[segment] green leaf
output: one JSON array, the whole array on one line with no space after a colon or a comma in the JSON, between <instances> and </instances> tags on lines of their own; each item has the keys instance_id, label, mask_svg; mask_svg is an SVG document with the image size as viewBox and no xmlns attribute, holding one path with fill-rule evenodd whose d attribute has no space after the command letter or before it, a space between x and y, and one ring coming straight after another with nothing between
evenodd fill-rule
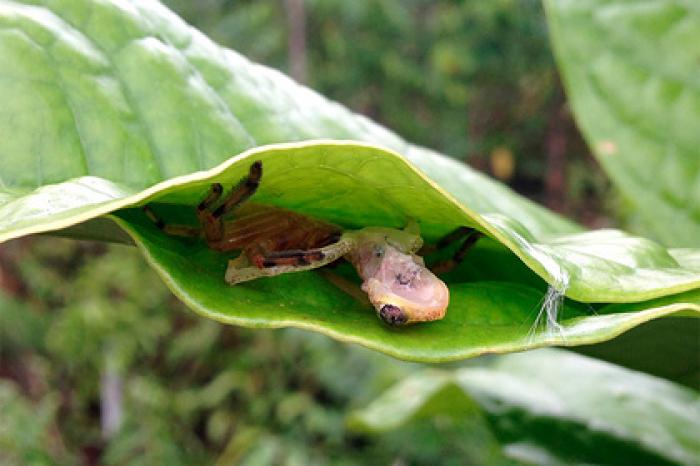
<instances>
[{"instance_id":1,"label":"green leaf","mask_svg":"<svg viewBox=\"0 0 700 466\"><path fill-rule=\"evenodd\" d=\"M221 278L226 267L226 258L199 244L187 244L174 238L164 236L141 217L139 211L123 211L117 220L133 237L148 260L175 293L190 307L204 316L226 323L250 327L281 327L292 326L317 331L341 340L360 344L402 359L437 362L473 357L485 353L518 351L545 345L577 345L594 343L612 338L629 329L655 318L677 314L686 311L694 315L700 314L700 291L696 290L642 303L608 305L595 309L567 300L559 311L562 328L557 332L549 332L533 326L542 305L543 290L511 281L490 281L450 282L451 304L448 314L442 321L395 330L379 325L372 309L352 298L319 272L290 274L245 283L235 287L221 286ZM477 264L512 266L500 251L481 246L474 253ZM508 278L517 278L517 270Z\"/></svg>"},{"instance_id":2,"label":"green leaf","mask_svg":"<svg viewBox=\"0 0 700 466\"><path fill-rule=\"evenodd\" d=\"M509 456L538 464L695 464L700 455L697 433L700 429L700 398L697 393L663 380L560 350L546 349L523 354L514 354L491 359L479 367L469 367L451 371L425 370L409 377L386 392L368 406L352 414L349 420L354 429L377 432L395 429L415 419L438 415L473 415L475 402L492 422L492 428Z\"/></svg>"},{"instance_id":3,"label":"green leaf","mask_svg":"<svg viewBox=\"0 0 700 466\"><path fill-rule=\"evenodd\" d=\"M26 395L26 391L13 381L3 378L0 382L0 414L3 420L0 430L0 461L4 464L32 464L43 465L60 463L65 464L76 464L77 459L67 452L65 448L57 449L53 447L51 438L55 438L55 428L57 415L60 407L60 398L56 393L42 394L41 398L32 400Z\"/></svg>"},{"instance_id":4,"label":"green leaf","mask_svg":"<svg viewBox=\"0 0 700 466\"><path fill-rule=\"evenodd\" d=\"M697 2L686 0L662 0L651 2L644 0L545 0L545 4L555 51L578 124L605 170L646 221L646 225L662 240L669 245L698 247L700 243L700 90L697 78L700 60L700 9Z\"/></svg>"},{"instance_id":5,"label":"green leaf","mask_svg":"<svg viewBox=\"0 0 700 466\"><path fill-rule=\"evenodd\" d=\"M156 2L47 1L39 7L6 0L0 4L0 100L6 103L0 117L0 241L35 233L64 229L63 234L87 235L74 226L107 214L127 233L173 291L198 313L223 322L256 327L295 326L314 330L405 358L436 361L557 344L572 345L602 341L651 319L680 312L699 314L700 251L665 249L650 241L613 230L587 232L456 161L405 142L387 130L298 85L277 72L251 63L234 52L218 47ZM380 325L372 311L329 282L328 275L315 272L292 274L229 287L222 281L228 255L211 252L203 243L167 237L155 228L136 207L150 202L168 220L184 220L212 182L236 183L254 160L263 160L266 174L254 201L286 207L352 228L371 225L401 227L410 219L418 220L425 238L430 242L460 225L476 226L488 234L464 266L447 277L453 298L447 320L395 332ZM533 324L540 310L560 310L562 330L544 333ZM558 309L559 291L580 302L621 303L607 316L605 305L587 306L568 301ZM101 223L94 236L123 241L114 228ZM323 141L289 142L313 138L354 139L358 141ZM353 279L352 273L340 268L338 272Z\"/></svg>"},{"instance_id":6,"label":"green leaf","mask_svg":"<svg viewBox=\"0 0 700 466\"><path fill-rule=\"evenodd\" d=\"M688 317L676 317L672 318L653 320L632 329L614 339L593 345L577 346L574 351L582 354L599 358L631 369L656 375L693 388L700 391L700 358L696 357L700 352L700 319Z\"/></svg>"}]
</instances>

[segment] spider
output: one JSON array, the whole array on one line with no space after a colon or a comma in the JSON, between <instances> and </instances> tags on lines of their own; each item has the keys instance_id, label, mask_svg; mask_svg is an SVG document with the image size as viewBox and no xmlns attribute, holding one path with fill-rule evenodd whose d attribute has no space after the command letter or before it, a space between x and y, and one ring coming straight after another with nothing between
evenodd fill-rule
<instances>
[{"instance_id":1,"label":"spider","mask_svg":"<svg viewBox=\"0 0 700 466\"><path fill-rule=\"evenodd\" d=\"M240 256L229 261L224 279L231 285L263 277L318 268L344 257L353 265L363 282L361 288L366 294L381 320L392 326L438 320L444 318L449 302L449 291L444 282L425 266L423 258L416 254L424 245L416 222L412 221L403 229L375 227L344 231L338 226L288 210L272 206L244 203L256 192L262 177L262 161L256 161L251 166L248 174L224 197L222 185L215 182L195 210L201 227L167 224L148 206L143 207L146 213L159 229L171 235L203 238L211 249L222 251L241 250ZM458 240L465 239L452 258L433 267L436 273L447 271L459 262L482 234L472 228L460 227L438 242L435 249L442 248ZM234 212L235 219L224 219Z\"/></svg>"}]
</instances>

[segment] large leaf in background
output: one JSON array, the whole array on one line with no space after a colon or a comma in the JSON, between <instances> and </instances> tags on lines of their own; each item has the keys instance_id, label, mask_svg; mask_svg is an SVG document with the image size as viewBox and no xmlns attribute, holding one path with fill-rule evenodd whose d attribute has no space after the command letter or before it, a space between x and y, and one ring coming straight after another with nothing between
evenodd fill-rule
<instances>
[{"instance_id":1,"label":"large leaf in background","mask_svg":"<svg viewBox=\"0 0 700 466\"><path fill-rule=\"evenodd\" d=\"M700 445L697 436L700 431L700 397L696 392L653 377L560 350L546 349L522 354L508 355L485 362L481 366L469 367L450 372L434 370L420 372L399 383L362 410L353 413L349 422L355 429L378 431L395 429L414 419L437 415L472 416L480 411L474 408L475 402L491 422L493 430L509 456L536 464L610 464L627 465L654 464L697 464L700 454Z\"/></svg>"},{"instance_id":2,"label":"large leaf in background","mask_svg":"<svg viewBox=\"0 0 700 466\"><path fill-rule=\"evenodd\" d=\"M462 165L405 142L391 132L297 84L279 72L254 64L232 51L220 48L157 2L68 0L42 2L40 7L12 1L0 2L0 95L3 105L0 114L0 240L66 226L119 207L96 208L110 199L123 199L163 180L209 168L246 149L274 143L323 138L362 140L395 150L420 167L428 175L457 196L466 196L471 209L508 214L534 234L576 231L575 226ZM383 185L368 189L391 189L391 180L383 179Z\"/></svg>"},{"instance_id":3,"label":"large leaf in background","mask_svg":"<svg viewBox=\"0 0 700 466\"><path fill-rule=\"evenodd\" d=\"M577 121L599 161L656 235L670 246L700 246L700 105L700 3L693 0L545 0L553 44Z\"/></svg>"},{"instance_id":4,"label":"large leaf in background","mask_svg":"<svg viewBox=\"0 0 700 466\"><path fill-rule=\"evenodd\" d=\"M574 350L578 353L599 358L631 369L656 375L693 388L700 391L700 319L688 317L674 317L665 319L656 319L636 327L614 339L592 345L577 346Z\"/></svg>"},{"instance_id":5,"label":"large leaf in background","mask_svg":"<svg viewBox=\"0 0 700 466\"><path fill-rule=\"evenodd\" d=\"M410 218L418 219L428 241L460 225L476 225L491 236L471 256L471 262L448 278L453 302L446 320L397 332L381 327L367 306L353 300L317 273L292 274L228 288L222 279L227 256L210 252L203 244L163 236L136 209L119 211L113 218L133 239L176 294L198 312L223 322L262 327L295 326L312 329L409 359L444 360L551 344L575 345L605 340L650 319L683 311L697 315L699 308L700 262L697 250L667 250L649 241L612 230L586 232L459 163L428 150L409 145L390 132L296 84L279 73L251 63L232 51L221 49L156 2L45 1L39 7L11 1L0 2L0 175L0 240L63 228L121 209L153 201L167 219L176 219L189 209L167 207L176 204L194 205L213 180L231 184L243 176L252 160L264 160L264 184L254 200L288 207L352 227L368 225L402 226ZM604 306L588 307L569 302L562 307L562 330L553 334L533 328L548 283L580 302L621 302L609 316ZM322 141L276 145L268 144L320 137L362 140L370 144ZM545 305L557 302L557 294L548 294Z\"/></svg>"}]
</instances>

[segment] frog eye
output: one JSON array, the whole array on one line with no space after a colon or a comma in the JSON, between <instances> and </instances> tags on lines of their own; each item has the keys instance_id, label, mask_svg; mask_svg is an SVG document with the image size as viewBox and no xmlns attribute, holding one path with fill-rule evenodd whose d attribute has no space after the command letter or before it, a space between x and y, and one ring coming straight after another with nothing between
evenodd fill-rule
<instances>
[{"instance_id":1,"label":"frog eye","mask_svg":"<svg viewBox=\"0 0 700 466\"><path fill-rule=\"evenodd\" d=\"M384 304L380 309L379 313L379 317L387 324L393 326L402 326L407 322L408 318L401 308L391 304Z\"/></svg>"},{"instance_id":2,"label":"frog eye","mask_svg":"<svg viewBox=\"0 0 700 466\"><path fill-rule=\"evenodd\" d=\"M376 245L373 252L375 257L378 258L379 258L383 257L385 250L384 246L380 245Z\"/></svg>"}]
</instances>

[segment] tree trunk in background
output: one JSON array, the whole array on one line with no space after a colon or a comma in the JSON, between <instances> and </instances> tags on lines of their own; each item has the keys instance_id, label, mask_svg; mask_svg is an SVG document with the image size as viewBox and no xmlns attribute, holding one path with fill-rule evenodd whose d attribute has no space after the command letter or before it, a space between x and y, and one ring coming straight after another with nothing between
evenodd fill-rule
<instances>
[{"instance_id":1,"label":"tree trunk in background","mask_svg":"<svg viewBox=\"0 0 700 466\"><path fill-rule=\"evenodd\" d=\"M30 239L23 239L10 242L0 246L0 290L9 296L17 298L27 298L28 295L26 286L21 277L20 271L17 266L17 259L21 248L25 249Z\"/></svg>"},{"instance_id":2,"label":"tree trunk in background","mask_svg":"<svg viewBox=\"0 0 700 466\"><path fill-rule=\"evenodd\" d=\"M561 101L555 106L550 118L546 139L546 159L547 157L545 180L545 200L547 207L559 213L563 213L565 204L566 190L566 157L567 143L565 117L565 106L562 99L556 99Z\"/></svg>"},{"instance_id":3,"label":"tree trunk in background","mask_svg":"<svg viewBox=\"0 0 700 466\"><path fill-rule=\"evenodd\" d=\"M112 438L119 430L122 424L123 418L123 381L116 360L116 355L113 349L109 348L105 352L103 371L100 378L100 412L101 431L103 439L108 440Z\"/></svg>"},{"instance_id":4,"label":"tree trunk in background","mask_svg":"<svg viewBox=\"0 0 700 466\"><path fill-rule=\"evenodd\" d=\"M307 55L306 40L305 13L304 0L284 0L288 22L288 46L289 72L292 78L301 83L307 83Z\"/></svg>"}]
</instances>

